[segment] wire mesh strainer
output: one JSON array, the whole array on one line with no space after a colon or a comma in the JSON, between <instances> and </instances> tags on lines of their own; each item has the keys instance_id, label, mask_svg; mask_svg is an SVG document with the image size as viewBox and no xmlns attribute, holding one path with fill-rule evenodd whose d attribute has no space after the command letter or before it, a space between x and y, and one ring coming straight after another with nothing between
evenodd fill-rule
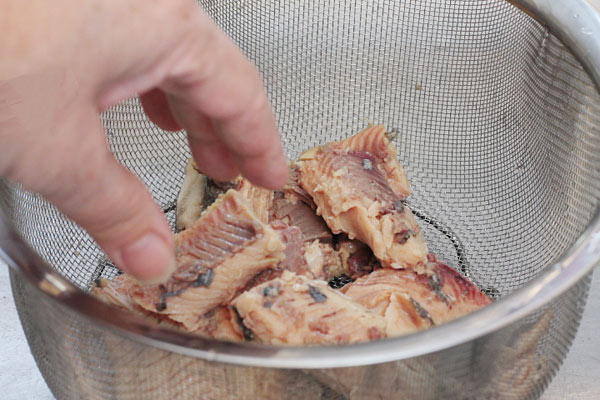
<instances>
[{"instance_id":1,"label":"wire mesh strainer","mask_svg":"<svg viewBox=\"0 0 600 400\"><path fill-rule=\"evenodd\" d=\"M15 299L32 352L51 390L60 399L198 398L203 399L437 399L538 398L558 369L577 330L589 286L589 273L599 259L600 224L596 213L600 193L600 97L596 84L600 81L600 20L591 1L515 0L527 13L503 0L310 1L207 0L200 3L261 69L289 157L294 158L304 149L358 132L367 120L384 124L398 132L395 144L413 186L411 201L433 252L499 301L462 319L409 336L360 345L311 348L286 348L224 343L166 331L104 305L84 293L98 277L113 277L116 271L87 234L39 198L5 183L0 185L0 202L6 224L0 224L0 244L4 256L17 273L11 273ZM184 134L163 133L146 119L138 102L133 100L112 108L103 117L112 149L118 159L142 178L173 223L174 204L188 152Z\"/></svg>"}]
</instances>

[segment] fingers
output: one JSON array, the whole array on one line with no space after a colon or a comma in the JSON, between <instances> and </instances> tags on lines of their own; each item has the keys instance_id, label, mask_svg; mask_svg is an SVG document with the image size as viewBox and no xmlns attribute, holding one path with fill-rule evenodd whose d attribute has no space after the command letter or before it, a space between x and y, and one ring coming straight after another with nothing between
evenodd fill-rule
<instances>
[{"instance_id":1,"label":"fingers","mask_svg":"<svg viewBox=\"0 0 600 400\"><path fill-rule=\"evenodd\" d=\"M232 180L240 174L235 158L231 152L222 142L220 138L214 129L212 122L204 116L194 111L190 105L180 99L174 98L169 98L169 104L173 111L175 117L185 127L188 134L188 140L192 154L200 171L216 180L223 181Z\"/></svg>"},{"instance_id":2,"label":"fingers","mask_svg":"<svg viewBox=\"0 0 600 400\"><path fill-rule=\"evenodd\" d=\"M151 121L160 127L161 129L169 131L178 131L182 129L173 116L170 110L166 95L159 89L153 89L140 96L140 100L145 112Z\"/></svg>"},{"instance_id":3,"label":"fingers","mask_svg":"<svg viewBox=\"0 0 600 400\"><path fill-rule=\"evenodd\" d=\"M93 130L66 162L61 164L51 182L47 182L39 191L69 217L86 229L114 262L123 270L146 282L164 280L175 268L173 236L164 216L141 181L116 161L106 146L103 129L96 115L90 112L90 116L79 129ZM53 149L61 153L65 149Z\"/></svg>"},{"instance_id":4,"label":"fingers","mask_svg":"<svg viewBox=\"0 0 600 400\"><path fill-rule=\"evenodd\" d=\"M179 101L171 104L175 117L188 132L193 141L199 145L213 143L213 150L225 156L230 153L238 170L255 183L268 188L279 188L287 182L287 162L283 152L276 124L259 75L254 66L246 59L232 42L206 17L199 22L196 32L190 32L190 42L186 44L185 56L176 62L162 88ZM215 144L215 138L207 138L208 131L191 124L204 117L213 122L210 134L215 133L220 144ZM195 46L194 41L200 34L210 38ZM212 160L206 162L208 171L215 168ZM212 159L219 161L217 157L213 155ZM191 112L195 117L188 117Z\"/></svg>"},{"instance_id":5,"label":"fingers","mask_svg":"<svg viewBox=\"0 0 600 400\"><path fill-rule=\"evenodd\" d=\"M188 139L194 160L199 160L196 163L200 171L218 181L229 181L234 179L241 174L237 164L235 158L228 148L223 145L220 141L205 141L197 139L197 137L189 135Z\"/></svg>"},{"instance_id":6,"label":"fingers","mask_svg":"<svg viewBox=\"0 0 600 400\"><path fill-rule=\"evenodd\" d=\"M258 72L234 44L202 11L193 0L179 0L161 2L149 8L140 0L127 1L142 8L132 17L123 17L123 24L110 23L118 37L127 37L134 30L137 39L133 45L116 46L111 42L105 45L107 52L113 60L128 60L127 66L117 69L107 65L97 96L100 110L135 93L144 93L142 103L150 118L162 128L175 130L179 125L187 131L196 148L191 150L197 156L196 163L203 164L206 173L212 175L211 170L230 177L236 169L257 184L269 188L278 188L287 182L287 162L283 154L277 127ZM203 119L211 122L211 130L198 129L193 122ZM218 165L224 160L232 160L233 165ZM199 158L203 152L210 157L204 161ZM156 29L148 30L149 23L156 24ZM170 111L166 105L163 93L167 95ZM206 137L208 133L216 133L217 140L213 137ZM179 100L175 105L171 99ZM151 90L158 87L161 91Z\"/></svg>"}]
</instances>

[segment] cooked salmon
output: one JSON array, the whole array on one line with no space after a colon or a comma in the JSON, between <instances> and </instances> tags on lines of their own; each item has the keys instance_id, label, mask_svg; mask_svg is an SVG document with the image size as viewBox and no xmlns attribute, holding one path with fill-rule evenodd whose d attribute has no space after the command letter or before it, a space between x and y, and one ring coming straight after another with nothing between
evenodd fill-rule
<instances>
[{"instance_id":1,"label":"cooked salmon","mask_svg":"<svg viewBox=\"0 0 600 400\"><path fill-rule=\"evenodd\" d=\"M199 317L220 305L227 305L238 291L261 270L277 264L284 259L285 246L279 234L269 226L261 222L252 209L238 192L232 189L210 206L192 226L178 234L175 239L177 250L177 270L165 284L148 286L132 293L133 300L150 312L168 315L172 319L181 323L188 329L193 331L199 328Z\"/></svg>"},{"instance_id":2,"label":"cooked salmon","mask_svg":"<svg viewBox=\"0 0 600 400\"><path fill-rule=\"evenodd\" d=\"M306 190L302 187L301 182L301 168L299 162L291 162L289 169L289 179L288 184L284 187L283 192L286 196L288 198L294 202L300 201L308 205L315 211L317 207L312 198Z\"/></svg>"},{"instance_id":3,"label":"cooked salmon","mask_svg":"<svg viewBox=\"0 0 600 400\"><path fill-rule=\"evenodd\" d=\"M176 206L176 225L177 231L183 230L192 225L199 217L204 207L205 190L207 182L207 177L199 172L195 167L194 161L190 158L185 168L184 179L178 195Z\"/></svg>"},{"instance_id":4,"label":"cooked salmon","mask_svg":"<svg viewBox=\"0 0 600 400\"><path fill-rule=\"evenodd\" d=\"M123 274L110 280L104 279L99 279L91 289L91 293L99 298L106 303L126 310L137 312L141 310L138 304L133 301L131 297L130 291L137 283L129 275Z\"/></svg>"},{"instance_id":5,"label":"cooked salmon","mask_svg":"<svg viewBox=\"0 0 600 400\"><path fill-rule=\"evenodd\" d=\"M270 219L283 221L290 225L297 226L301 231L305 241L319 240L323 242L331 242L332 238L331 232L323 219L317 215L314 209L293 195L287 196L281 192L277 192L273 201Z\"/></svg>"},{"instance_id":6,"label":"cooked salmon","mask_svg":"<svg viewBox=\"0 0 600 400\"><path fill-rule=\"evenodd\" d=\"M278 263L277 267L281 270L287 270L296 274L312 277L312 275L308 265L304 257L305 245L301 230L295 226L290 226L280 221L274 221L271 225L279 234L285 246L284 255L285 253L285 258Z\"/></svg>"},{"instance_id":7,"label":"cooked salmon","mask_svg":"<svg viewBox=\"0 0 600 400\"><path fill-rule=\"evenodd\" d=\"M305 242L299 229L294 226L288 226L280 222L275 222L271 225L279 232L286 247L285 252L285 259L281 261L274 267L265 269L252 278L240 292L241 293L270 280L280 277L286 270L310 279L316 279L328 281L337 276L344 273L339 256L330 244L319 242L317 239L310 243Z\"/></svg>"},{"instance_id":8,"label":"cooked salmon","mask_svg":"<svg viewBox=\"0 0 600 400\"><path fill-rule=\"evenodd\" d=\"M92 288L92 293L108 304L133 312L147 319L149 319L161 325L176 329L181 329L182 325L172 320L166 315L155 313L143 308L132 299L132 295L134 291L143 291L142 287L128 275L121 275L111 280L100 280L94 288ZM243 334L239 324L237 315L227 306L219 306L199 317L195 332L203 336L218 339L232 341L239 341L243 340Z\"/></svg>"},{"instance_id":9,"label":"cooked salmon","mask_svg":"<svg viewBox=\"0 0 600 400\"><path fill-rule=\"evenodd\" d=\"M431 275L419 274L411 270L379 269L343 287L342 292L360 304L374 311L385 318L387 323L387 334L391 336L406 334L454 319L474 311L490 303L490 299L473 284L451 268L430 256L427 267L432 271Z\"/></svg>"},{"instance_id":10,"label":"cooked salmon","mask_svg":"<svg viewBox=\"0 0 600 400\"><path fill-rule=\"evenodd\" d=\"M395 149L386 137L384 126L371 126L355 136L340 142L331 143L307 151L300 158L300 184L311 196L317 206L317 214L321 215L333 233L346 233L352 239L356 238L369 246L385 267L423 269L426 264L428 249L422 232L410 209L401 202L410 192L409 184L401 166L397 161Z\"/></svg>"},{"instance_id":11,"label":"cooked salmon","mask_svg":"<svg viewBox=\"0 0 600 400\"><path fill-rule=\"evenodd\" d=\"M303 255L310 271L313 279L328 281L345 273L339 254L330 244L314 240L313 242L306 244Z\"/></svg>"},{"instance_id":12,"label":"cooked salmon","mask_svg":"<svg viewBox=\"0 0 600 400\"><path fill-rule=\"evenodd\" d=\"M363 243L357 240L352 240L344 235L340 235L336 245L337 253L339 257L343 273L352 279L356 279L369 273L376 269L382 267L374 255L371 249Z\"/></svg>"},{"instance_id":13,"label":"cooked salmon","mask_svg":"<svg viewBox=\"0 0 600 400\"><path fill-rule=\"evenodd\" d=\"M271 206L270 213L270 221L276 220L280 220L290 225L297 226L302 232L305 241L312 241L316 239L330 244L332 240L332 234L324 220L316 214L316 206L308 193L300 186L300 170L298 165L294 163L290 167L290 179L288 183L282 190L274 192L273 200Z\"/></svg>"},{"instance_id":14,"label":"cooked salmon","mask_svg":"<svg viewBox=\"0 0 600 400\"><path fill-rule=\"evenodd\" d=\"M191 160L186 169L186 177L178 200L177 223L182 230L175 236L177 268L167 282L157 285L142 285L124 274L110 281L102 281L91 292L106 302L175 328L194 332L207 337L231 341L252 340L262 343L300 345L353 343L406 334L448 321L483 307L491 300L472 283L428 253L422 232L412 212L402 201L411 193L409 183L382 126L371 126L349 139L324 145L305 152L299 162L290 164L290 180L284 188L276 192L256 186L242 177L230 182L215 182L200 174ZM352 387L353 377L344 380L344 391Z\"/></svg>"},{"instance_id":15,"label":"cooked salmon","mask_svg":"<svg viewBox=\"0 0 600 400\"><path fill-rule=\"evenodd\" d=\"M333 289L329 288L325 282L317 280L311 280L285 270L280 277L257 286L237 297L232 303L241 317L243 325L251 332L255 340L263 343L299 345L304 344L351 343L379 339L385 336L385 320L380 316Z\"/></svg>"}]
</instances>

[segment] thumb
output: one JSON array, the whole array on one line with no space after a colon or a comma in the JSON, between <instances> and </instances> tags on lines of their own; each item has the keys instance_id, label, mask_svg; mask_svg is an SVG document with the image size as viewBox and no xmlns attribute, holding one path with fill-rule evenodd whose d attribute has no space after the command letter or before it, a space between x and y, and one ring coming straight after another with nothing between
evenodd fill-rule
<instances>
[{"instance_id":1,"label":"thumb","mask_svg":"<svg viewBox=\"0 0 600 400\"><path fill-rule=\"evenodd\" d=\"M59 165L55 178L38 191L90 234L117 266L144 282L157 282L166 280L175 267L173 235L162 212L144 185L138 178L119 163L108 149L103 128L96 114L88 118L84 128L88 131L85 140L63 140L60 147L56 151L70 156L69 160ZM65 149L65 143L78 143L72 151Z\"/></svg>"}]
</instances>

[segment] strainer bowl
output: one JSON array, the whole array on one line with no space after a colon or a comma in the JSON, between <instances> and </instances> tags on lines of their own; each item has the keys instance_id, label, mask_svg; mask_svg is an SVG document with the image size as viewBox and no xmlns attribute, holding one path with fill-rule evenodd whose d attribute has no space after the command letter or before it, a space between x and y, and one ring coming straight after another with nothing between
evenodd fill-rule
<instances>
[{"instance_id":1,"label":"strainer bowl","mask_svg":"<svg viewBox=\"0 0 600 400\"><path fill-rule=\"evenodd\" d=\"M598 3L590 0L476 0L334 1L206 0L200 2L209 15L225 30L262 72L289 158L314 145L347 137L371 122L384 124L397 135L393 141L414 189L409 201L425 233L430 249L496 300L492 305L455 321L403 337L347 346L283 347L221 342L169 330L104 304L86 293L97 278L113 278L118 272L90 237L41 198L6 182L0 182L0 253L10 266L15 301L33 355L53 394L60 399L444 399L537 399L558 370L575 335L585 305L591 274L600 257L600 92L600 17ZM147 120L137 99L114 106L102 116L111 148L116 157L144 181L173 225L174 204L189 154L184 133L164 133Z\"/></svg>"}]
</instances>

